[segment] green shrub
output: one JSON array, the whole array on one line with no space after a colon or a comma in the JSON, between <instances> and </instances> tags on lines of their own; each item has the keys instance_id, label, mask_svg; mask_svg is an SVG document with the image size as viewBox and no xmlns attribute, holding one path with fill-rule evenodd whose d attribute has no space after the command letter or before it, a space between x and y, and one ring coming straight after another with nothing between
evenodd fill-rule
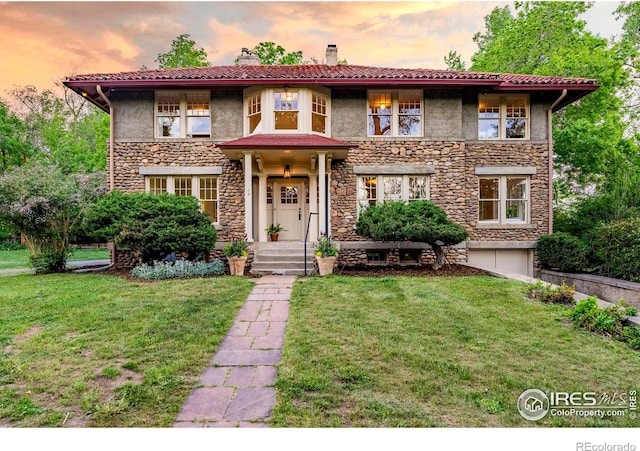
<instances>
[{"instance_id":1,"label":"green shrub","mask_svg":"<svg viewBox=\"0 0 640 451\"><path fill-rule=\"evenodd\" d=\"M66 269L66 261L71 251L69 248L65 249L55 249L43 248L38 255L30 255L29 258L30 266L35 269L36 274L40 274L64 272Z\"/></svg>"},{"instance_id":2,"label":"green shrub","mask_svg":"<svg viewBox=\"0 0 640 451\"><path fill-rule=\"evenodd\" d=\"M200 211L198 202L193 196L177 196L169 194L158 195L143 193L125 194L115 191L101 199L86 213L83 223L83 229L97 242L106 242L113 241L119 246L134 251L142 262L150 262L159 251L166 254L177 251L188 252L192 254L209 251L216 245L217 233L206 214Z\"/></svg>"},{"instance_id":3,"label":"green shrub","mask_svg":"<svg viewBox=\"0 0 640 451\"><path fill-rule=\"evenodd\" d=\"M440 207L429 201L424 200L406 203L401 201L387 201L381 204L367 206L365 210L361 213L356 224L356 233L362 237L379 241L409 241L426 243L431 246L436 256L433 268L437 269L441 267L444 261L443 247L454 245L467 239L468 233L462 226L449 220L445 211Z\"/></svg>"},{"instance_id":4,"label":"green shrub","mask_svg":"<svg viewBox=\"0 0 640 451\"><path fill-rule=\"evenodd\" d=\"M588 247L579 238L563 232L557 232L552 234L543 236L539 238L537 243L538 257L542 265L547 268L557 268L561 271L570 272L575 272L584 271L588 265L587 254L588 256Z\"/></svg>"},{"instance_id":5,"label":"green shrub","mask_svg":"<svg viewBox=\"0 0 640 451\"><path fill-rule=\"evenodd\" d=\"M181 278L200 277L212 275L221 275L225 273L225 264L221 261L217 259L209 263L200 262L193 263L185 260L179 260L174 263L166 262L156 262L152 265L145 264L136 267L132 269L131 274L136 277L149 280L156 280L174 278Z\"/></svg>"},{"instance_id":6,"label":"green shrub","mask_svg":"<svg viewBox=\"0 0 640 451\"><path fill-rule=\"evenodd\" d=\"M612 222L601 226L593 232L593 246L597 257L600 262L600 272L605 275L634 282L640 282L640 218L631 218Z\"/></svg>"},{"instance_id":7,"label":"green shrub","mask_svg":"<svg viewBox=\"0 0 640 451\"><path fill-rule=\"evenodd\" d=\"M618 304L609 306L604 308L598 306L598 299L594 296L590 296L577 304L573 309L568 312L569 317L576 325L593 332L620 340L625 341L625 329L632 326L626 326L627 316L623 305Z\"/></svg>"},{"instance_id":8,"label":"green shrub","mask_svg":"<svg viewBox=\"0 0 640 451\"><path fill-rule=\"evenodd\" d=\"M550 284L543 284L540 280L536 284L531 286L530 290L530 294L533 299L546 303L562 304L566 304L570 305L574 304L575 287L566 285L564 282L559 286L553 286Z\"/></svg>"}]
</instances>

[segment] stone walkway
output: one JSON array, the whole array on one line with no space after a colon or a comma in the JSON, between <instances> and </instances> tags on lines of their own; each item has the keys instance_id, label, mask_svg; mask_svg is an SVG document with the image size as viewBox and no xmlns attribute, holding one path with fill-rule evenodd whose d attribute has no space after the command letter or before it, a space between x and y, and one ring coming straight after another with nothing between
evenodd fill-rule
<instances>
[{"instance_id":1,"label":"stone walkway","mask_svg":"<svg viewBox=\"0 0 640 451\"><path fill-rule=\"evenodd\" d=\"M277 366L280 362L289 310L289 302L295 276L283 276L272 275L253 280L256 284L243 306L238 313L233 324L200 379L201 386L193 390L185 402L173 427L268 427L267 420L275 403L275 384L277 372Z\"/></svg>"}]
</instances>

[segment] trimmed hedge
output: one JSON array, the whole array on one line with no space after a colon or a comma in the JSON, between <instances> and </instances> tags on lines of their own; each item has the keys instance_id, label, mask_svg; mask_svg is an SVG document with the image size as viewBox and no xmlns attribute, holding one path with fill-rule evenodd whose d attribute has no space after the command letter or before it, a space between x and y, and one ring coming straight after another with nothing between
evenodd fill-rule
<instances>
[{"instance_id":1,"label":"trimmed hedge","mask_svg":"<svg viewBox=\"0 0 640 451\"><path fill-rule=\"evenodd\" d=\"M612 222L598 227L593 233L593 247L596 257L601 261L600 272L605 275L634 282L640 282L640 218L631 218Z\"/></svg>"},{"instance_id":2,"label":"trimmed hedge","mask_svg":"<svg viewBox=\"0 0 640 451\"><path fill-rule=\"evenodd\" d=\"M585 270L588 265L588 246L575 236L562 232L557 232L550 235L546 235L539 238L537 243L538 255L541 264L548 269L557 269L567 272L580 272Z\"/></svg>"}]
</instances>

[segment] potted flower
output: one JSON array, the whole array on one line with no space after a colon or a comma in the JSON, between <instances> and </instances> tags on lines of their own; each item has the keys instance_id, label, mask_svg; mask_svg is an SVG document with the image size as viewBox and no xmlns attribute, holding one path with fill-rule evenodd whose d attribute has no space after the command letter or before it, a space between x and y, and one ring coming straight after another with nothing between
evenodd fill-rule
<instances>
[{"instance_id":1,"label":"potted flower","mask_svg":"<svg viewBox=\"0 0 640 451\"><path fill-rule=\"evenodd\" d=\"M229 262L230 272L232 276L240 276L244 275L244 271L248 255L246 239L240 239L236 240L232 240L224 246L223 251Z\"/></svg>"},{"instance_id":2,"label":"potted flower","mask_svg":"<svg viewBox=\"0 0 640 451\"><path fill-rule=\"evenodd\" d=\"M286 231L279 223L277 224L272 224L266 229L265 229L267 233L269 233L271 241L275 241L274 242L278 241L279 232L282 231Z\"/></svg>"},{"instance_id":3,"label":"potted flower","mask_svg":"<svg viewBox=\"0 0 640 451\"><path fill-rule=\"evenodd\" d=\"M319 273L322 276L332 273L335 262L337 258L338 248L335 242L328 236L323 234L319 239L315 246L316 251L315 254L318 265Z\"/></svg>"}]
</instances>

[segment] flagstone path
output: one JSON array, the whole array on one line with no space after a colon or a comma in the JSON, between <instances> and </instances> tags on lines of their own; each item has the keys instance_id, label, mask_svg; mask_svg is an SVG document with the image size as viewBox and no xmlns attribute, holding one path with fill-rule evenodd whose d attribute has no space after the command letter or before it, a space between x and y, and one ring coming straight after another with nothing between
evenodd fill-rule
<instances>
[{"instance_id":1,"label":"flagstone path","mask_svg":"<svg viewBox=\"0 0 640 451\"><path fill-rule=\"evenodd\" d=\"M289 310L289 303L295 276L270 275L257 279L252 279L256 284L243 306L238 313L230 329L200 379L201 386L193 390L185 402L173 426L178 427L268 427L267 421L275 404L275 384L277 372L277 366L280 362Z\"/></svg>"}]
</instances>

